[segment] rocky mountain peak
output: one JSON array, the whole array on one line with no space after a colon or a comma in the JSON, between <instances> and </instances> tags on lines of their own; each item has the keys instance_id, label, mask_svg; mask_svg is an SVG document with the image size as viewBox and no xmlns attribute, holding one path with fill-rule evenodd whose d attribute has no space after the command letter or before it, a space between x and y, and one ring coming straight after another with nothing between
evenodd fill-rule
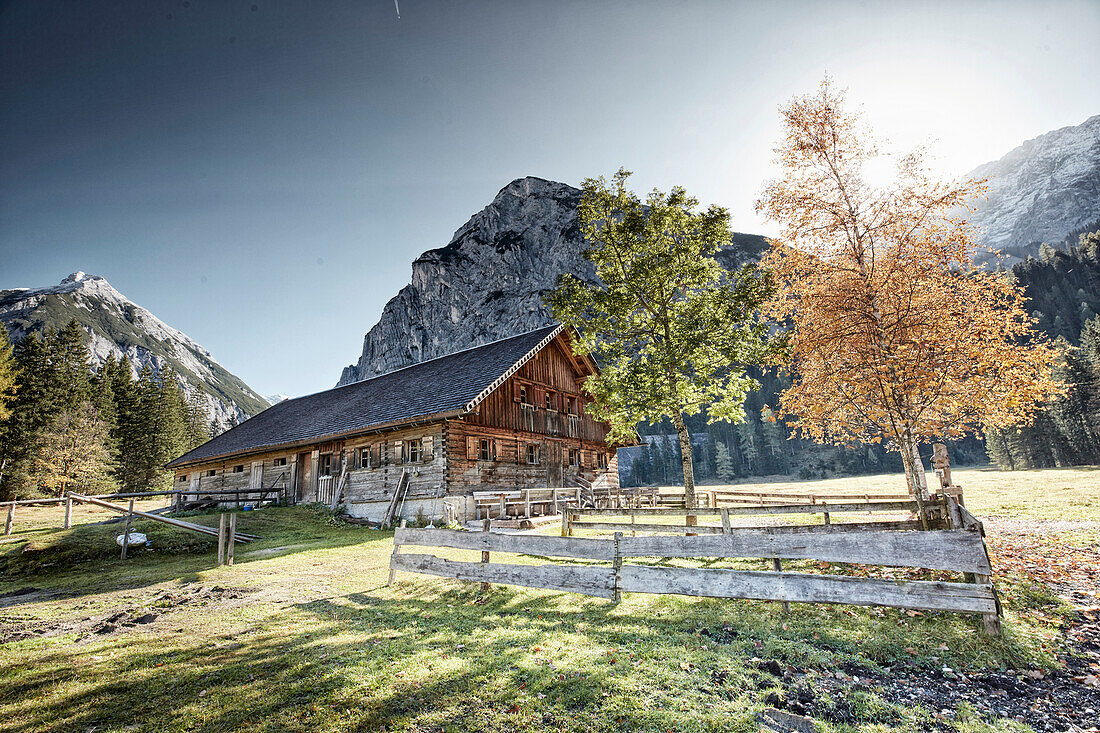
<instances>
[{"instance_id":1,"label":"rocky mountain peak","mask_svg":"<svg viewBox=\"0 0 1100 733\"><path fill-rule=\"evenodd\" d=\"M559 273L572 272L587 279L594 279L594 269L581 255L584 248L577 213L581 190L569 185L535 177L518 178L501 189L491 203L460 227L446 246L425 252L412 263L412 281L385 305L380 321L366 334L360 360L344 369L338 384L347 384L414 363L540 327L552 321L542 296L554 287Z\"/></svg>"},{"instance_id":2,"label":"rocky mountain peak","mask_svg":"<svg viewBox=\"0 0 1100 733\"><path fill-rule=\"evenodd\" d=\"M267 407L267 402L215 360L209 351L184 333L166 324L151 312L130 300L111 285L104 277L77 271L64 278L59 284L40 288L18 288L0 291L0 321L8 330L13 341L18 341L32 331L39 332L49 327L60 329L74 318L88 335L92 365L99 366L110 356L129 359L136 371L147 366L156 369L170 366L179 377L181 385L190 398L202 404L209 419L224 428Z\"/></svg>"},{"instance_id":3,"label":"rocky mountain peak","mask_svg":"<svg viewBox=\"0 0 1100 733\"><path fill-rule=\"evenodd\" d=\"M982 165L970 172L969 177L988 179L988 199L980 202L970 220L982 228L981 242L984 246L1004 251L1012 260L1036 253L1039 243L1058 243L1070 232L1100 220L1100 115L1095 115L1079 125L1060 128L1025 142L998 160Z\"/></svg>"}]
</instances>

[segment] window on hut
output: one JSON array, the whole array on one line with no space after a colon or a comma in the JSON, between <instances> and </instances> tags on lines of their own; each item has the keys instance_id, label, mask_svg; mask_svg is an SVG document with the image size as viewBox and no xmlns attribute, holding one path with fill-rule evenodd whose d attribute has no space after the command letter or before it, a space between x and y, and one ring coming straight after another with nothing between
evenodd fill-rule
<instances>
[{"instance_id":1,"label":"window on hut","mask_svg":"<svg viewBox=\"0 0 1100 733\"><path fill-rule=\"evenodd\" d=\"M332 454L327 453L319 456L319 475L330 475L332 466Z\"/></svg>"},{"instance_id":2,"label":"window on hut","mask_svg":"<svg viewBox=\"0 0 1100 733\"><path fill-rule=\"evenodd\" d=\"M525 385L519 385L519 392L520 402L523 404L531 404L531 402L528 387Z\"/></svg>"},{"instance_id":3,"label":"window on hut","mask_svg":"<svg viewBox=\"0 0 1100 733\"><path fill-rule=\"evenodd\" d=\"M526 447L526 453L527 463L533 465L538 464L538 446L535 444L528 444Z\"/></svg>"},{"instance_id":4,"label":"window on hut","mask_svg":"<svg viewBox=\"0 0 1100 733\"><path fill-rule=\"evenodd\" d=\"M188 475L184 474L179 476L178 479L179 482L182 483L186 482L188 479Z\"/></svg>"},{"instance_id":5,"label":"window on hut","mask_svg":"<svg viewBox=\"0 0 1100 733\"><path fill-rule=\"evenodd\" d=\"M242 473L244 469L243 463L242 465L238 465L234 466L233 471L233 473Z\"/></svg>"},{"instance_id":6,"label":"window on hut","mask_svg":"<svg viewBox=\"0 0 1100 733\"><path fill-rule=\"evenodd\" d=\"M478 448L478 460L487 461L493 460L492 440L483 438L479 439Z\"/></svg>"},{"instance_id":7,"label":"window on hut","mask_svg":"<svg viewBox=\"0 0 1100 733\"><path fill-rule=\"evenodd\" d=\"M556 409L555 394L554 392L547 390L545 393L545 409L550 410Z\"/></svg>"},{"instance_id":8,"label":"window on hut","mask_svg":"<svg viewBox=\"0 0 1100 733\"><path fill-rule=\"evenodd\" d=\"M608 465L608 457L606 453L601 452L597 454L598 467L602 468L606 468Z\"/></svg>"},{"instance_id":9,"label":"window on hut","mask_svg":"<svg viewBox=\"0 0 1100 733\"><path fill-rule=\"evenodd\" d=\"M371 450L369 446L364 446L359 449L359 464L360 468L370 468L370 460Z\"/></svg>"},{"instance_id":10,"label":"window on hut","mask_svg":"<svg viewBox=\"0 0 1100 733\"><path fill-rule=\"evenodd\" d=\"M579 461L579 451L576 449L570 449L568 455L569 465L574 467L578 465Z\"/></svg>"},{"instance_id":11,"label":"window on hut","mask_svg":"<svg viewBox=\"0 0 1100 733\"><path fill-rule=\"evenodd\" d=\"M406 462L412 463L421 461L423 457L422 439L417 438L407 441L407 455Z\"/></svg>"},{"instance_id":12,"label":"window on hut","mask_svg":"<svg viewBox=\"0 0 1100 733\"><path fill-rule=\"evenodd\" d=\"M214 477L216 474L216 470L212 469L206 472L207 477Z\"/></svg>"}]
</instances>

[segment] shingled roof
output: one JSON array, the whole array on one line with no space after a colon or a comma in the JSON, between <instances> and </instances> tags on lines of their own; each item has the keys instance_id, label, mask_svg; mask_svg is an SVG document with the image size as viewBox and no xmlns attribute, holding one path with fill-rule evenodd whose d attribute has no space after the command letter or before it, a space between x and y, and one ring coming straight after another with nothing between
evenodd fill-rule
<instances>
[{"instance_id":1,"label":"shingled roof","mask_svg":"<svg viewBox=\"0 0 1100 733\"><path fill-rule=\"evenodd\" d=\"M171 468L231 456L321 442L379 429L458 416L472 409L561 331L562 325L552 325L522 334L426 361L352 384L278 403L167 464Z\"/></svg>"}]
</instances>

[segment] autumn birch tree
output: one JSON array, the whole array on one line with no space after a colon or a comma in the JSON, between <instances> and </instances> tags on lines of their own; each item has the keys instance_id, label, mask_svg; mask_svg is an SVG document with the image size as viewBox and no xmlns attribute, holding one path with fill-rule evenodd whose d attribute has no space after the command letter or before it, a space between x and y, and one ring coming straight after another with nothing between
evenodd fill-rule
<instances>
[{"instance_id":1,"label":"autumn birch tree","mask_svg":"<svg viewBox=\"0 0 1100 733\"><path fill-rule=\"evenodd\" d=\"M687 508L696 508L691 439L684 418L706 408L711 420L743 421L745 393L760 386L745 373L745 365L760 364L771 349L766 328L756 315L769 294L767 279L751 264L731 273L713 258L731 240L728 213L717 205L697 212L698 202L679 187L666 194L654 190L644 201L626 188L630 173L621 169L609 183L602 178L586 180L579 210L581 229L589 245L583 256L593 263L599 284L587 283L570 274L563 275L548 300L555 317L575 331L577 352L595 355L602 371L585 382L585 389L594 396L593 417L610 422L612 441L634 436L636 423L671 419L679 438Z\"/></svg>"},{"instance_id":2,"label":"autumn birch tree","mask_svg":"<svg viewBox=\"0 0 1100 733\"><path fill-rule=\"evenodd\" d=\"M858 116L844 109L844 95L826 79L815 95L797 97L781 110L787 134L776 152L783 176L768 184L756 208L783 228L764 259L778 286L770 311L791 326L787 366L794 384L780 395L781 414L796 428L821 442L851 443L884 441L901 453L909 492L922 504L928 493L918 447L921 442L958 436L985 427L1002 427L1027 419L1036 404L1057 390L1051 374L1057 351L1037 336L1025 311L1023 293L1007 276L978 269L971 258L974 247L972 228L953 215L984 190L980 181L942 182L928 173L920 150L898 158L893 182L881 187L868 184L864 167L882 153Z\"/></svg>"}]
</instances>

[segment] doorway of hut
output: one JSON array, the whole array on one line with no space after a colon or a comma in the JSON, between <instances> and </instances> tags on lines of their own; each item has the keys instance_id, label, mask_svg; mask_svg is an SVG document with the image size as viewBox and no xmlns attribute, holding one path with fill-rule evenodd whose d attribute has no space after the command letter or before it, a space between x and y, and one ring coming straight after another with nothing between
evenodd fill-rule
<instances>
[{"instance_id":1,"label":"doorway of hut","mask_svg":"<svg viewBox=\"0 0 1100 733\"><path fill-rule=\"evenodd\" d=\"M555 440L548 440L546 446L547 480L547 486L551 488L559 488L563 486L563 453L561 441Z\"/></svg>"},{"instance_id":2,"label":"doorway of hut","mask_svg":"<svg viewBox=\"0 0 1100 733\"><path fill-rule=\"evenodd\" d=\"M297 460L297 464L295 494L297 502L304 501L307 488L310 484L312 464L310 452L298 453Z\"/></svg>"}]
</instances>

